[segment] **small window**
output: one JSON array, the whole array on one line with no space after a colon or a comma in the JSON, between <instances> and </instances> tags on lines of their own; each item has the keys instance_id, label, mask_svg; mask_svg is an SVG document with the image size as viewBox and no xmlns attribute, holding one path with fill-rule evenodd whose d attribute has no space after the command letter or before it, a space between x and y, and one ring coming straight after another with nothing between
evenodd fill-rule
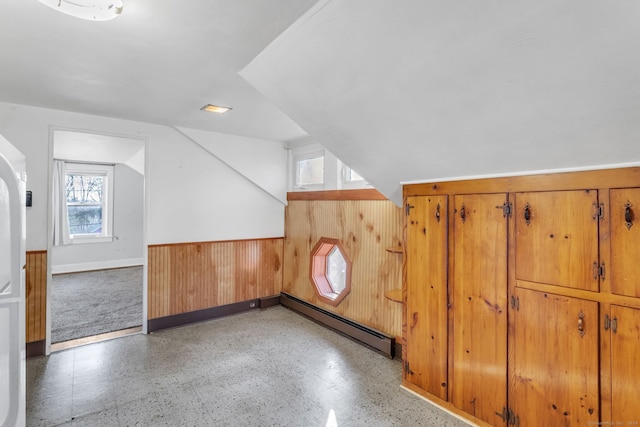
<instances>
[{"instance_id":1,"label":"small window","mask_svg":"<svg viewBox=\"0 0 640 427\"><path fill-rule=\"evenodd\" d=\"M347 166L340 162L341 168L341 189L348 189L363 188L371 186L364 180L364 178L351 168Z\"/></svg>"},{"instance_id":2,"label":"small window","mask_svg":"<svg viewBox=\"0 0 640 427\"><path fill-rule=\"evenodd\" d=\"M90 239L94 241L98 238L109 238L112 233L112 194L113 166L108 165L78 164L68 164L65 175L67 215L70 236L75 241Z\"/></svg>"},{"instance_id":3,"label":"small window","mask_svg":"<svg viewBox=\"0 0 640 427\"><path fill-rule=\"evenodd\" d=\"M338 246L334 246L333 248L327 256L327 270L326 275L330 286L335 294L340 294L346 287L347 263L343 255Z\"/></svg>"},{"instance_id":4,"label":"small window","mask_svg":"<svg viewBox=\"0 0 640 427\"><path fill-rule=\"evenodd\" d=\"M348 167L346 167L345 176L345 180L350 182L357 181L364 181L364 178L357 173L352 169Z\"/></svg>"},{"instance_id":5,"label":"small window","mask_svg":"<svg viewBox=\"0 0 640 427\"><path fill-rule=\"evenodd\" d=\"M295 187L301 189L307 189L315 187L322 187L324 183L324 155L316 153L316 154L304 156L298 156L294 158Z\"/></svg>"},{"instance_id":6,"label":"small window","mask_svg":"<svg viewBox=\"0 0 640 427\"><path fill-rule=\"evenodd\" d=\"M351 262L339 240L322 237L313 249L311 253L311 280L319 300L336 307L350 292L351 288Z\"/></svg>"}]
</instances>

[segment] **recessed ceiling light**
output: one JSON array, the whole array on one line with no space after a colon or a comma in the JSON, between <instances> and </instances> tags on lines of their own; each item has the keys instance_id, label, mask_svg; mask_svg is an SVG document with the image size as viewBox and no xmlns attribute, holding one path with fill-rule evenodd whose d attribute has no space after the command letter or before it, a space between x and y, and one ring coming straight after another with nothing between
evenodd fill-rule
<instances>
[{"instance_id":1,"label":"recessed ceiling light","mask_svg":"<svg viewBox=\"0 0 640 427\"><path fill-rule=\"evenodd\" d=\"M122 0L38 0L42 3L60 12L76 17L87 20L104 21L113 19L121 14L123 9L123 5Z\"/></svg>"},{"instance_id":2,"label":"recessed ceiling light","mask_svg":"<svg viewBox=\"0 0 640 427\"><path fill-rule=\"evenodd\" d=\"M202 111L214 112L215 113L223 114L232 109L231 107L227 107L219 106L211 104L208 104L201 108Z\"/></svg>"}]
</instances>

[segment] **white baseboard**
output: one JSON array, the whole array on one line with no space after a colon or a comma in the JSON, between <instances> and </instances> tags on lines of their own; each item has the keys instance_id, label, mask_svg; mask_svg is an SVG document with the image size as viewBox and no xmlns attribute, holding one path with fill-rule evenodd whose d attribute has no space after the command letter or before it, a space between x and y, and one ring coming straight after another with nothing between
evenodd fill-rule
<instances>
[{"instance_id":1,"label":"white baseboard","mask_svg":"<svg viewBox=\"0 0 640 427\"><path fill-rule=\"evenodd\" d=\"M109 269L136 266L140 266L144 264L144 258L133 258L131 259L112 260L75 264L55 265L51 267L52 274L56 274L77 272Z\"/></svg>"}]
</instances>

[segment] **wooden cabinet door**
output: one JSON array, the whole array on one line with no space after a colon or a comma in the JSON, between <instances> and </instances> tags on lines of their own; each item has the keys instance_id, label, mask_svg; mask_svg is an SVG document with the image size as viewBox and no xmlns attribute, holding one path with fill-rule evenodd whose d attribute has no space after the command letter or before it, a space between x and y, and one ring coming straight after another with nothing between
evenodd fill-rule
<instances>
[{"instance_id":1,"label":"wooden cabinet door","mask_svg":"<svg viewBox=\"0 0 640 427\"><path fill-rule=\"evenodd\" d=\"M596 215L598 199L596 190L578 191L536 192L517 193L515 205L516 251L516 277L520 280L594 291L599 291L599 278L597 274L599 263L598 240L598 225L599 219Z\"/></svg>"},{"instance_id":2,"label":"wooden cabinet door","mask_svg":"<svg viewBox=\"0 0 640 427\"><path fill-rule=\"evenodd\" d=\"M610 273L612 293L640 298L640 187L631 189L620 189L610 190L610 207L609 211L611 227L611 264Z\"/></svg>"},{"instance_id":3,"label":"wooden cabinet door","mask_svg":"<svg viewBox=\"0 0 640 427\"><path fill-rule=\"evenodd\" d=\"M447 196L430 196L428 197L408 197L407 202L411 208L407 219L406 248L407 311L406 318L406 352L405 379L424 390L442 399L447 400Z\"/></svg>"},{"instance_id":4,"label":"wooden cabinet door","mask_svg":"<svg viewBox=\"0 0 640 427\"><path fill-rule=\"evenodd\" d=\"M611 405L612 419L602 421L610 421L612 425L637 425L640 421L640 365L638 358L640 351L640 310L612 305L611 310L612 325L611 330L611 364L612 398Z\"/></svg>"},{"instance_id":5,"label":"wooden cabinet door","mask_svg":"<svg viewBox=\"0 0 640 427\"><path fill-rule=\"evenodd\" d=\"M455 208L454 221L454 261L452 290L453 334L451 395L453 404L466 412L495 426L506 425L499 415L507 403L507 222L502 210L495 207L504 205L507 196L503 194L487 194L483 195L457 195L454 199Z\"/></svg>"},{"instance_id":6,"label":"wooden cabinet door","mask_svg":"<svg viewBox=\"0 0 640 427\"><path fill-rule=\"evenodd\" d=\"M514 311L514 352L509 398L514 415L518 417L522 427L528 426L597 425L599 420L599 330L598 302L522 289L516 289L514 293L519 308Z\"/></svg>"}]
</instances>

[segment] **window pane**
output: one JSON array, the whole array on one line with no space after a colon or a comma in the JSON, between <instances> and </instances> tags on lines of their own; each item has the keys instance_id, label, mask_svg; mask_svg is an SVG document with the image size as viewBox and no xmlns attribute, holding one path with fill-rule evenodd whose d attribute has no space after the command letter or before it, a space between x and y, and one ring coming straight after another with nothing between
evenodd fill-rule
<instances>
[{"instance_id":1,"label":"window pane","mask_svg":"<svg viewBox=\"0 0 640 427\"><path fill-rule=\"evenodd\" d=\"M102 224L104 200L103 202L104 186L106 177L101 175L71 174L66 174L66 189L69 229L70 235L83 234L103 234L103 222Z\"/></svg>"},{"instance_id":2,"label":"window pane","mask_svg":"<svg viewBox=\"0 0 640 427\"><path fill-rule=\"evenodd\" d=\"M327 278L332 289L336 293L342 292L346 286L346 270L347 266L346 261L342 253L336 245L327 256Z\"/></svg>"},{"instance_id":3,"label":"window pane","mask_svg":"<svg viewBox=\"0 0 640 427\"><path fill-rule=\"evenodd\" d=\"M68 205L69 231L71 235L80 234L102 234L102 206L98 205Z\"/></svg>"},{"instance_id":4,"label":"window pane","mask_svg":"<svg viewBox=\"0 0 640 427\"><path fill-rule=\"evenodd\" d=\"M102 204L103 200L103 190L105 178L104 176L94 175L80 175L66 174L66 183L67 203L71 202L88 203L98 203Z\"/></svg>"},{"instance_id":5,"label":"window pane","mask_svg":"<svg viewBox=\"0 0 640 427\"><path fill-rule=\"evenodd\" d=\"M355 181L364 180L364 178L355 172L353 169L349 168L349 172L347 177L347 181Z\"/></svg>"},{"instance_id":6,"label":"window pane","mask_svg":"<svg viewBox=\"0 0 640 427\"><path fill-rule=\"evenodd\" d=\"M321 184L323 183L323 176L324 156L314 158L298 160L297 163L297 180L296 185L298 186L302 185Z\"/></svg>"}]
</instances>

